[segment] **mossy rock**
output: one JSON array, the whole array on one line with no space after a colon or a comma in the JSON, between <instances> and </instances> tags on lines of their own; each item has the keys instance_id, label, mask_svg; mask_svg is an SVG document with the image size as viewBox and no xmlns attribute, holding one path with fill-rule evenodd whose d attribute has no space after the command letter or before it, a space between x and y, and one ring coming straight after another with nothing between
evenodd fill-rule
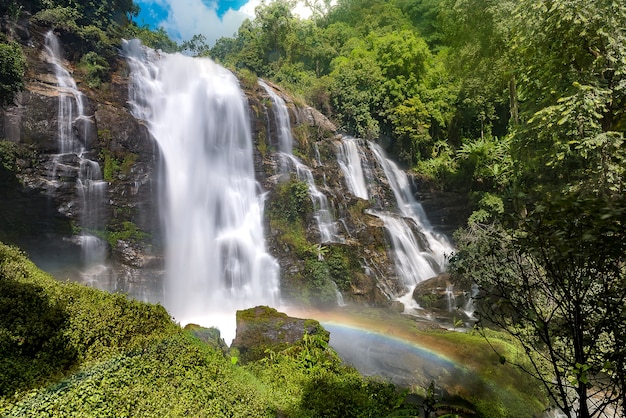
<instances>
[{"instance_id":1,"label":"mossy rock","mask_svg":"<svg viewBox=\"0 0 626 418\"><path fill-rule=\"evenodd\" d=\"M294 318L267 306L258 306L247 310L237 311L236 318L237 327L236 336L231 346L239 350L241 361L246 362L258 360L266 356L268 352L276 352L284 350L302 341L305 334L321 336L327 343L330 335L317 320Z\"/></svg>"},{"instance_id":2,"label":"mossy rock","mask_svg":"<svg viewBox=\"0 0 626 418\"><path fill-rule=\"evenodd\" d=\"M205 344L221 352L225 355L229 352L229 349L223 338L221 336L220 330L214 327L206 328L196 324L187 324L184 328L184 330L191 334Z\"/></svg>"}]
</instances>

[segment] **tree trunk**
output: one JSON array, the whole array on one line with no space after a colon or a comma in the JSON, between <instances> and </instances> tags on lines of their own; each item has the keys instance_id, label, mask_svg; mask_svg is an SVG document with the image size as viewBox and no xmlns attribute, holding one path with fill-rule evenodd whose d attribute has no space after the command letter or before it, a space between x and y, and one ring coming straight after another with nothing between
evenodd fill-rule
<instances>
[{"instance_id":1,"label":"tree trunk","mask_svg":"<svg viewBox=\"0 0 626 418\"><path fill-rule=\"evenodd\" d=\"M517 97L516 86L516 82L515 75L512 75L509 81L509 92L510 110L510 114L511 122L514 126L519 124L519 110Z\"/></svg>"}]
</instances>

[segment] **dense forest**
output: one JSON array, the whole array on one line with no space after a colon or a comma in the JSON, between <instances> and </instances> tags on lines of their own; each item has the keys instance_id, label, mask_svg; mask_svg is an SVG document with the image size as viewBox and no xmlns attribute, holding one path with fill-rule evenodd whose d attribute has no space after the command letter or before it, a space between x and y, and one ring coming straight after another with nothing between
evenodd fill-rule
<instances>
[{"instance_id":1,"label":"dense forest","mask_svg":"<svg viewBox=\"0 0 626 418\"><path fill-rule=\"evenodd\" d=\"M569 417L594 417L605 411L622 411L626 404L626 144L626 3L610 0L389 0L309 0L312 16L305 20L294 15L294 1L277 0L257 7L255 18L244 22L234 36L222 38L210 46L201 35L179 45L169 39L164 30L138 26L133 20L139 9L129 0L94 1L50 0L13 2L0 0L0 12L8 23L30 16L34 23L57 28L90 88L98 89L120 63L117 48L122 38L139 37L146 45L165 51L210 57L235 72L241 79L261 77L283 86L304 102L316 107L347 133L379 143L419 179L423 187L469 194L473 210L466 227L455 234L457 250L449 265L457 281L478 284L479 329L495 328L508 332L529 355L519 366L539 380L553 403ZM16 34L5 29L0 44L0 105L9 107L22 87L26 64ZM392 396L385 387L360 386L363 396ZM136 360L125 357L100 373L110 373ZM11 350L15 336L2 334L2 350ZM379 405L367 404L362 411L378 410ZM166 329L169 339L184 338ZM517 362L503 355L501 362Z\"/></svg>"}]
</instances>

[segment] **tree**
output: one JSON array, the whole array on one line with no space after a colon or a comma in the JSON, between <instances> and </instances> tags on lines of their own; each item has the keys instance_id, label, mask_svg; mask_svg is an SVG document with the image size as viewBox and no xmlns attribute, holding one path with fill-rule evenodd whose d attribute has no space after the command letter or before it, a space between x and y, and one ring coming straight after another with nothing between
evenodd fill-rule
<instances>
[{"instance_id":1,"label":"tree","mask_svg":"<svg viewBox=\"0 0 626 418\"><path fill-rule=\"evenodd\" d=\"M626 3L606 0L581 1L577 0L534 2L522 1L516 12L516 30L512 46L515 50L519 61L517 72L521 100L520 111L522 123L514 133L513 146L521 175L520 183L540 193L570 191L601 193L623 193L626 152L623 141L626 128L626 43Z\"/></svg>"},{"instance_id":2,"label":"tree","mask_svg":"<svg viewBox=\"0 0 626 418\"><path fill-rule=\"evenodd\" d=\"M17 93L23 89L24 85L23 79L25 70L25 60L20 45L14 41L8 41L0 34L0 107L8 106L13 104Z\"/></svg>"},{"instance_id":3,"label":"tree","mask_svg":"<svg viewBox=\"0 0 626 418\"><path fill-rule=\"evenodd\" d=\"M380 114L380 105L382 98L382 86L384 79L381 69L376 60L376 56L366 44L355 40L355 46L349 57L339 57L333 60L332 67L331 97L333 109L337 117L343 124L343 128L364 138L376 138L379 133L379 123L374 116Z\"/></svg>"},{"instance_id":4,"label":"tree","mask_svg":"<svg viewBox=\"0 0 626 418\"><path fill-rule=\"evenodd\" d=\"M461 81L461 92L458 103L458 125L466 131L456 134L462 137L483 136L495 126L494 135L504 136L510 118L514 124L518 122L518 109L515 73L515 55L510 46L514 24L511 17L517 1L479 0L441 0L440 15L445 42L455 52L448 55L448 64L452 72Z\"/></svg>"},{"instance_id":5,"label":"tree","mask_svg":"<svg viewBox=\"0 0 626 418\"><path fill-rule=\"evenodd\" d=\"M488 226L472 225L469 230L459 235L459 251L453 264L456 271L475 281L481 289L479 314L483 325L495 324L514 336L528 353L532 366L525 368L542 382L554 402L569 417L593 417L612 407L621 412L626 405L625 352L626 287L625 186L626 149L624 143L626 92L626 48L622 41L626 35L626 4L604 0L533 1L523 0L516 5L511 14L508 47L513 66L508 69L514 76L519 97L519 119L509 137L516 176L511 182L507 221Z\"/></svg>"},{"instance_id":6,"label":"tree","mask_svg":"<svg viewBox=\"0 0 626 418\"><path fill-rule=\"evenodd\" d=\"M624 197L605 200L572 195L550 201L537 203L527 215L514 218L516 228L506 229L501 225L473 225L465 232L457 234L459 249L452 264L454 272L478 284L480 291L478 298L480 326L496 325L514 337L527 353L530 366L521 366L543 384L553 402L569 417L587 418L600 415L611 407L618 411L626 406L626 388L624 378L626 371L624 322L626 318L626 204Z\"/></svg>"}]
</instances>

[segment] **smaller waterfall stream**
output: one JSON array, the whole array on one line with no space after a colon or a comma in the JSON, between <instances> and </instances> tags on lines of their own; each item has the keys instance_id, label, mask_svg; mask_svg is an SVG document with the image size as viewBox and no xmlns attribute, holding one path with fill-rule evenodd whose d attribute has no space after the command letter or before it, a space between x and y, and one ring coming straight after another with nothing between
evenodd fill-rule
<instances>
[{"instance_id":1,"label":"smaller waterfall stream","mask_svg":"<svg viewBox=\"0 0 626 418\"><path fill-rule=\"evenodd\" d=\"M293 147L293 138L291 132L291 126L288 111L285 101L266 83L259 79L259 85L264 88L272 100L275 110L277 129L278 130L281 167L284 173L290 169L295 171L298 180L304 182L308 185L309 194L311 198L315 212L315 218L318 224L320 235L320 239L322 243L331 242L339 242L340 238L337 232L337 228L326 195L317 188L311 169L294 156L292 151Z\"/></svg>"},{"instance_id":2,"label":"smaller waterfall stream","mask_svg":"<svg viewBox=\"0 0 626 418\"><path fill-rule=\"evenodd\" d=\"M367 200L368 196L367 184L365 178L362 165L361 149L356 138L348 137L344 137L338 147L337 154L338 163L344 174L348 188L357 197Z\"/></svg>"},{"instance_id":3,"label":"smaller waterfall stream","mask_svg":"<svg viewBox=\"0 0 626 418\"><path fill-rule=\"evenodd\" d=\"M396 208L379 208L368 212L382 220L392 244L396 272L406 288L406 294L397 296L407 307L415 304L412 300L412 293L417 283L430 278L442 272L445 268L445 256L452 253L453 247L443 235L435 233L429 223L421 205L415 200L406 174L387 158L379 145L369 141L361 143L353 138L347 137L342 140L337 153L339 164L343 171L349 188L356 197L369 198L368 186L372 180L366 179L363 168L365 161L361 158L369 152L383 171L396 199Z\"/></svg>"},{"instance_id":4,"label":"smaller waterfall stream","mask_svg":"<svg viewBox=\"0 0 626 418\"><path fill-rule=\"evenodd\" d=\"M80 212L78 225L81 230L79 237L83 265L81 274L85 280L98 287L106 287L102 280L106 271L107 243L95 235L95 232L104 230L106 220L103 209L106 191L106 185L99 164L88 158L89 151L88 144L93 122L85 113L84 96L79 90L74 79L65 67L59 41L51 30L45 35L45 50L48 61L53 67L59 91L57 123L58 123L57 138L59 153L54 157L52 175L56 179L58 167L69 169L71 164L78 162L76 186Z\"/></svg>"}]
</instances>

